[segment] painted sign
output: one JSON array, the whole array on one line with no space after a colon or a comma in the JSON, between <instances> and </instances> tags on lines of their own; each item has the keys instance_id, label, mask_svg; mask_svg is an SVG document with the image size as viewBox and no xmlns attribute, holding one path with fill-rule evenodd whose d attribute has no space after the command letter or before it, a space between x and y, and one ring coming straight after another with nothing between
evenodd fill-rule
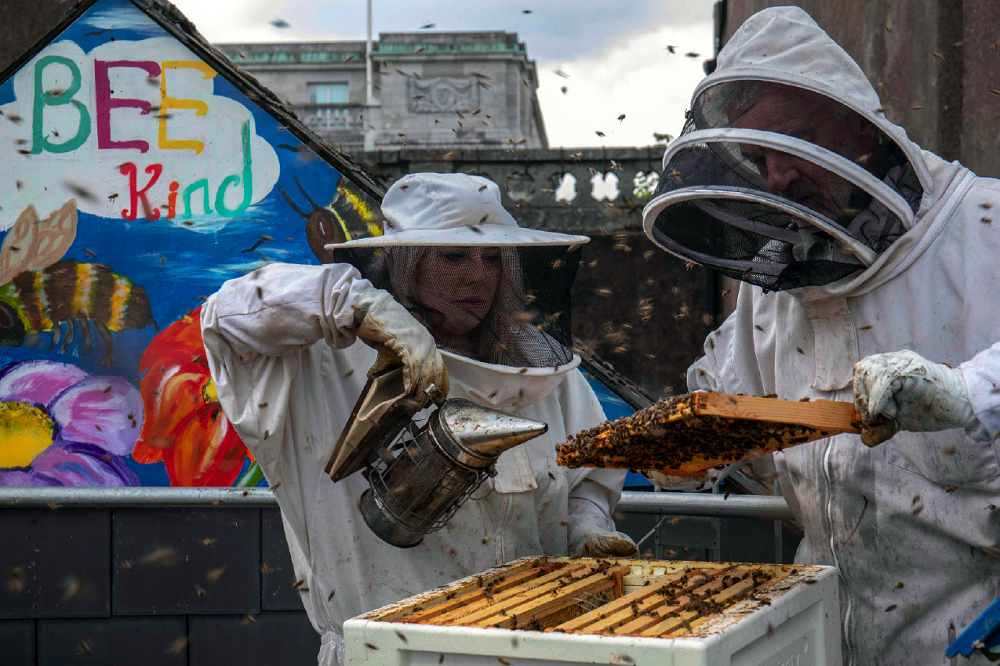
<instances>
[{"instance_id":1,"label":"painted sign","mask_svg":"<svg viewBox=\"0 0 1000 666\"><path fill-rule=\"evenodd\" d=\"M200 304L226 281L271 262L317 263L333 259L321 247L330 240L380 233L379 205L258 103L265 94L199 57L198 40L180 40L128 0L98 0L0 85L0 295L0 486L144 485L225 486L263 483L257 466L221 411L205 359L198 318Z\"/></svg>"}]
</instances>

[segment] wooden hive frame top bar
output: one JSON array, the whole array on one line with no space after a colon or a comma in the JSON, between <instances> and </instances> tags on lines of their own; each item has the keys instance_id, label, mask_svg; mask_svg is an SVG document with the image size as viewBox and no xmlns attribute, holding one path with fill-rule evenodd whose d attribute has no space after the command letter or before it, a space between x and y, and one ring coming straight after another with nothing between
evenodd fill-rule
<instances>
[{"instance_id":1,"label":"wooden hive frame top bar","mask_svg":"<svg viewBox=\"0 0 1000 666\"><path fill-rule=\"evenodd\" d=\"M646 561L543 557L529 558L459 581L362 616L366 619L407 623L618 636L669 637L705 635L769 602L766 598L809 580L819 569L806 566Z\"/></svg>"},{"instance_id":2,"label":"wooden hive frame top bar","mask_svg":"<svg viewBox=\"0 0 1000 666\"><path fill-rule=\"evenodd\" d=\"M659 471L667 474L685 476L699 475L710 469L810 441L842 433L861 433L858 417L851 403L820 400L808 402L701 392L665 399L634 414L579 433L568 442L557 446L557 463L569 467L601 467Z\"/></svg>"}]
</instances>

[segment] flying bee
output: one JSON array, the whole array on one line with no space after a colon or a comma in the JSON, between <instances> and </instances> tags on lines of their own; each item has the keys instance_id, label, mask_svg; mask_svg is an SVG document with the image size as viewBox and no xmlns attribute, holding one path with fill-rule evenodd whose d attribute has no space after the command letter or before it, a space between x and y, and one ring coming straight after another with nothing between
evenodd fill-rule
<instances>
[{"instance_id":1,"label":"flying bee","mask_svg":"<svg viewBox=\"0 0 1000 666\"><path fill-rule=\"evenodd\" d=\"M15 276L12 281L0 289L0 330L6 323L9 327L0 334L0 346L21 346L27 336L52 330L51 350L62 340L61 352L65 352L74 338L75 321L80 323L84 353L92 348L90 325L91 321L105 343L105 356L101 363L111 364L113 356L112 331L144 328L151 325L159 329L151 313L149 301L144 289L104 265L63 260L43 269L24 271ZM64 333L62 323L68 325Z\"/></svg>"}]
</instances>

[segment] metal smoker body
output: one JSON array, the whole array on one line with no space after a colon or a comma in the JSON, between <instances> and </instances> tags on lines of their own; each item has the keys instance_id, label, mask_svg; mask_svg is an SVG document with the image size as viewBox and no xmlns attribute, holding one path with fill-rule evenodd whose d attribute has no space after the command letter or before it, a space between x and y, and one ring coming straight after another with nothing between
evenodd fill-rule
<instances>
[{"instance_id":1,"label":"metal smoker body","mask_svg":"<svg viewBox=\"0 0 1000 666\"><path fill-rule=\"evenodd\" d=\"M398 547L410 547L419 544L424 535L442 528L462 504L488 477L496 474L494 464L504 451L546 432L548 425L478 406L466 400L454 399L445 402L411 438L405 429L396 445L400 452L387 463L384 456L376 461L367 472L371 487L362 494L360 508L366 523L380 538Z\"/></svg>"},{"instance_id":2,"label":"metal smoker body","mask_svg":"<svg viewBox=\"0 0 1000 666\"><path fill-rule=\"evenodd\" d=\"M326 469L335 482L362 468L371 486L360 497L360 510L369 528L386 543L402 548L417 546L425 535L443 527L468 497L489 477L495 475L495 462L503 452L547 432L548 424L481 407L463 399L446 400L433 386L428 392L428 400L417 400L402 393L400 378L391 371L372 378L361 397ZM413 416L430 401L440 404L421 428L413 420ZM352 445L345 449L340 444L351 440Z\"/></svg>"}]
</instances>

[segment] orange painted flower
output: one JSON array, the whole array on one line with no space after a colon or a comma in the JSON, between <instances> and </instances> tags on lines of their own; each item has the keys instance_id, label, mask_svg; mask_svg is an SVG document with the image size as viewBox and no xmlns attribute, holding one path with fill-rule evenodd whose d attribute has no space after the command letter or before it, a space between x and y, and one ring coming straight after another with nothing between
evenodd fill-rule
<instances>
[{"instance_id":1,"label":"orange painted flower","mask_svg":"<svg viewBox=\"0 0 1000 666\"><path fill-rule=\"evenodd\" d=\"M148 464L163 460L172 486L231 486L238 476L245 457L252 456L224 414L206 361L201 332L199 308L166 328L153 339L141 358L138 369L143 375L140 386L146 417L132 456L138 462Z\"/></svg>"}]
</instances>

